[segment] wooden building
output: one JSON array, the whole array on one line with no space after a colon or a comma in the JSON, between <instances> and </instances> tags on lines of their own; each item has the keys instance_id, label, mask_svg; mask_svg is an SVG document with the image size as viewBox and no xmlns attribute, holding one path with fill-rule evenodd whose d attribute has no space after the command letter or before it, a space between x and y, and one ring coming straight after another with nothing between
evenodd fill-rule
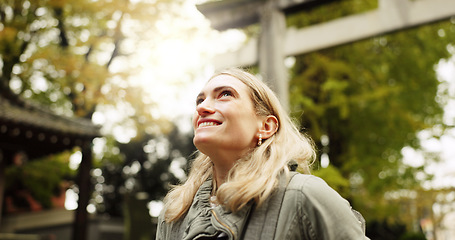
<instances>
[{"instance_id":1,"label":"wooden building","mask_svg":"<svg viewBox=\"0 0 455 240\"><path fill-rule=\"evenodd\" d=\"M11 165L18 156L32 161L37 158L75 148L79 147L83 155L76 182L80 190L79 195L78 208L75 212L73 227L73 240L79 240L86 239L87 226L87 213L86 208L88 204L91 192L90 175L90 170L92 166L92 140L96 137L100 136L99 127L92 124L90 120L72 117L57 115L44 107L32 102L22 99L6 87L1 87L0 90L0 225L1 219L5 187L5 170L7 166Z\"/></svg>"}]
</instances>

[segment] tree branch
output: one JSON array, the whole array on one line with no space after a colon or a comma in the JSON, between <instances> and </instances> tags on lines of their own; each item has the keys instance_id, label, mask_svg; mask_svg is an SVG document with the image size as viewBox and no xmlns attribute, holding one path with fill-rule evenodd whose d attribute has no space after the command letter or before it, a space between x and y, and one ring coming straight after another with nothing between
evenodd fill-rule
<instances>
[{"instance_id":1,"label":"tree branch","mask_svg":"<svg viewBox=\"0 0 455 240\"><path fill-rule=\"evenodd\" d=\"M56 8L54 8L55 15L57 20L58 20L58 26L57 26L60 31L60 35L59 33L60 39L60 46L63 48L67 48L69 45L68 39L66 33L65 26L64 28L63 13L63 9L60 7Z\"/></svg>"}]
</instances>

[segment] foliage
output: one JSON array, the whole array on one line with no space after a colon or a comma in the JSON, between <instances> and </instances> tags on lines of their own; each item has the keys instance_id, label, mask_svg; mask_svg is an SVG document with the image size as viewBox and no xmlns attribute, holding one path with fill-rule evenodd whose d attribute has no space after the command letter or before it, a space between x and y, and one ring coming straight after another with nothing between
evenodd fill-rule
<instances>
[{"instance_id":1,"label":"foliage","mask_svg":"<svg viewBox=\"0 0 455 240\"><path fill-rule=\"evenodd\" d=\"M384 193L400 189L416 189L420 185L416 174L423 171L402 164L401 149L406 146L419 147L418 131L437 125L444 129L441 104L436 100L442 96L437 95L439 84L433 66L442 58L446 58L450 55L447 46L455 43L455 29L453 21L442 21L337 47L297 56L290 84L290 100L294 117L300 119L301 124L309 133L322 149L321 137L328 137L329 143L326 149L332 166L338 169L342 176L339 180L348 179L350 183L350 192L344 195L369 219L401 219L397 214L398 206L391 204L384 197ZM300 27L307 24L301 22L300 18L317 19L317 12L307 12L295 18L288 19L288 24ZM341 14L346 9L333 9L330 4L321 7L335 11L334 15ZM376 1L362 1L367 6Z\"/></svg>"},{"instance_id":2,"label":"foliage","mask_svg":"<svg viewBox=\"0 0 455 240\"><path fill-rule=\"evenodd\" d=\"M131 1L87 0L78 1L56 0L7 0L0 3L0 50L2 66L0 78L2 89L9 87L16 93L20 94L24 97L33 99L60 113L90 118L99 104L112 104L127 99L142 106L151 108L153 104L145 104L140 93L141 89L127 84L128 77L136 70L134 66L120 67L130 55L134 55L135 49L130 46L139 45L144 39L138 37L143 35L145 29L155 29L154 22L166 15L172 15L172 5L178 5L180 1L160 1L152 3ZM170 10L162 14L158 9L168 8ZM138 93L126 97L125 93Z\"/></svg>"},{"instance_id":3,"label":"foliage","mask_svg":"<svg viewBox=\"0 0 455 240\"><path fill-rule=\"evenodd\" d=\"M123 216L123 208L121 199L128 196L130 199L139 194L148 201L155 200L161 200L169 189L170 185L178 183L186 178L186 173L187 159L189 159L195 150L191 140L192 136L179 132L178 128L174 128L174 130L167 135L158 136L142 135L133 139L127 144L119 144L117 148L123 161L105 161L97 167L103 172L103 182L99 182L104 190L96 193L103 197L104 201L97 204L100 213L107 213L113 216ZM109 151L108 147L105 151Z\"/></svg>"},{"instance_id":4,"label":"foliage","mask_svg":"<svg viewBox=\"0 0 455 240\"><path fill-rule=\"evenodd\" d=\"M328 184L330 186L335 189L335 190L341 194L346 195L342 193L348 193L349 182L348 179L347 179L343 177L338 169L331 165L330 165L325 168L320 168L314 171L312 171L312 174L321 178L325 180Z\"/></svg>"},{"instance_id":5,"label":"foliage","mask_svg":"<svg viewBox=\"0 0 455 240\"><path fill-rule=\"evenodd\" d=\"M5 172L6 180L6 187L5 194L13 197L14 201L15 207L19 209L29 209L29 203L25 197L18 193L21 191L26 191L45 208L51 208L52 204L51 200L52 196L58 196L61 192L62 179L69 181L74 178L75 174L69 167L68 162L70 152L66 152L62 154L50 156L44 159L39 159L35 161L27 161L13 165L7 168Z\"/></svg>"},{"instance_id":6,"label":"foliage","mask_svg":"<svg viewBox=\"0 0 455 240\"><path fill-rule=\"evenodd\" d=\"M110 149L118 149L117 144L113 137L112 129L125 128L133 129L138 138L144 139L152 134L166 134L171 132L173 126L168 121L155 114L156 103L147 96L143 87L131 81L142 66L138 63L133 64L130 60L141 54L145 48L158 48L154 39L167 37L158 35L158 28L164 27L156 23L163 19L171 19L177 16L179 7L184 1L180 0L139 1L83 0L76 1L62 0L4 0L0 4L0 93L14 93L48 107L56 113L90 119L99 111L118 111L117 116L122 116L119 121L103 129ZM50 193L57 182L61 181L64 174L47 175L34 182L15 177L24 172L25 168L12 168L7 180L14 184L24 183L24 187L29 188L44 205L48 206ZM121 174L123 166L117 168L117 165L130 164L134 156L120 156L120 151L107 151L98 164L107 165L113 166L115 174ZM26 169L29 176L38 176L58 166L49 160L29 162L35 167ZM103 176L95 176L94 182L98 181ZM111 181L123 181L123 178ZM135 148L133 151L144 152ZM167 171L164 167L158 170ZM153 172L158 176L162 173Z\"/></svg>"},{"instance_id":7,"label":"foliage","mask_svg":"<svg viewBox=\"0 0 455 240\"><path fill-rule=\"evenodd\" d=\"M186 179L187 161L195 150L191 140L192 136L181 132L174 126L172 131L165 135L153 135L141 134L132 139L128 144L117 143L112 139L107 138L103 152L100 157L104 160L99 161L94 171L99 173L94 177L95 191L92 203L96 205L98 213L107 214L112 217L123 217L125 221L125 239L153 239L155 232L152 222L150 211L148 204L152 201L160 201L169 190L170 185L176 184Z\"/></svg>"},{"instance_id":8,"label":"foliage","mask_svg":"<svg viewBox=\"0 0 455 240\"><path fill-rule=\"evenodd\" d=\"M143 240L154 239L156 232L156 228L153 224L148 213L147 202L148 199L139 197L137 197L133 194L128 194L128 193L124 195L123 205L124 207L125 231L124 239L139 239Z\"/></svg>"},{"instance_id":9,"label":"foliage","mask_svg":"<svg viewBox=\"0 0 455 240\"><path fill-rule=\"evenodd\" d=\"M326 22L332 20L350 15L360 13L377 8L378 4L378 1L352 0L325 0L321 1L308 2L305 8L298 11L293 11L287 14L287 18L286 21L288 26L296 26L300 28L306 27L308 26ZM258 35L261 30L259 24L253 24L244 28L244 33L249 37Z\"/></svg>"},{"instance_id":10,"label":"foliage","mask_svg":"<svg viewBox=\"0 0 455 240\"><path fill-rule=\"evenodd\" d=\"M307 8L302 11L292 14L287 20L289 24L297 26L301 28L307 26L325 22L350 15L355 14L361 13L370 10L372 10L378 7L378 1L352 0L340 0L336 1L332 1L331 3L327 3L327 1L322 1L323 4L317 5L313 7Z\"/></svg>"},{"instance_id":11,"label":"foliage","mask_svg":"<svg viewBox=\"0 0 455 240\"><path fill-rule=\"evenodd\" d=\"M390 224L384 221L383 222L373 221L367 225L367 234L371 240L393 239L404 240L424 240L426 239L425 235L421 232L411 232L406 230L406 225L402 223Z\"/></svg>"}]
</instances>

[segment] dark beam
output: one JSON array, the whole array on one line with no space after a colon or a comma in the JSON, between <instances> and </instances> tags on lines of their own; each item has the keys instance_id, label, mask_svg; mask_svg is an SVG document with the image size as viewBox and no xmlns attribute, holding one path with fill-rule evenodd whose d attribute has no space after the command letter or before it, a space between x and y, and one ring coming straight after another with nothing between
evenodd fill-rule
<instances>
[{"instance_id":1,"label":"dark beam","mask_svg":"<svg viewBox=\"0 0 455 240\"><path fill-rule=\"evenodd\" d=\"M280 9L287 15L288 15L304 11L310 11L314 8L327 3L337 1L341 1L339 0L302 0L304 1L298 0L293 1L291 0L283 0L279 2L299 2L299 4L287 4L286 7L280 5Z\"/></svg>"},{"instance_id":2,"label":"dark beam","mask_svg":"<svg viewBox=\"0 0 455 240\"><path fill-rule=\"evenodd\" d=\"M72 240L87 240L88 222L88 215L87 208L90 198L92 192L92 188L90 172L92 168L92 154L91 141L87 141L81 149L82 153L82 159L81 163L79 167L78 174L76 182L79 188L79 192L78 207L75 212L75 218L73 223L72 236Z\"/></svg>"},{"instance_id":3,"label":"dark beam","mask_svg":"<svg viewBox=\"0 0 455 240\"><path fill-rule=\"evenodd\" d=\"M201 5L197 5L197 9L208 19L210 20L212 28L222 31L231 28L242 28L259 22L261 9L267 1L263 0L225 0L223 1L209 2ZM276 8L288 14L307 8L310 8L333 0L275 0Z\"/></svg>"},{"instance_id":4,"label":"dark beam","mask_svg":"<svg viewBox=\"0 0 455 240\"><path fill-rule=\"evenodd\" d=\"M3 208L3 204L5 188L5 183L6 179L5 176L5 172L6 164L5 163L6 161L4 157L3 151L0 148L0 227L2 223Z\"/></svg>"},{"instance_id":5,"label":"dark beam","mask_svg":"<svg viewBox=\"0 0 455 240\"><path fill-rule=\"evenodd\" d=\"M16 152L25 152L30 159L40 158L47 155L61 152L72 149L77 146L81 146L85 141L89 141L95 137L93 136L88 136L71 134L66 132L52 131L37 127L25 124L3 121L0 118L0 149ZM6 165L11 164L7 162Z\"/></svg>"},{"instance_id":6,"label":"dark beam","mask_svg":"<svg viewBox=\"0 0 455 240\"><path fill-rule=\"evenodd\" d=\"M242 28L255 23L259 22L259 13L258 9L263 5L264 0L232 0L228 1L224 0L224 1L209 2L201 5L196 6L199 11L211 22L211 27L220 31L225 30L232 28Z\"/></svg>"}]
</instances>

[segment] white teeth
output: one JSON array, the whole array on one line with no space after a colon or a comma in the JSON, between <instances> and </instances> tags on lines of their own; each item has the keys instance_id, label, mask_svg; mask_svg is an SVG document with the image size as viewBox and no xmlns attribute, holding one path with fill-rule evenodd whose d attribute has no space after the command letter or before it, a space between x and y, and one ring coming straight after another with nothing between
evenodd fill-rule
<instances>
[{"instance_id":1,"label":"white teeth","mask_svg":"<svg viewBox=\"0 0 455 240\"><path fill-rule=\"evenodd\" d=\"M200 124L199 127L212 126L219 125L214 122L204 122Z\"/></svg>"}]
</instances>

